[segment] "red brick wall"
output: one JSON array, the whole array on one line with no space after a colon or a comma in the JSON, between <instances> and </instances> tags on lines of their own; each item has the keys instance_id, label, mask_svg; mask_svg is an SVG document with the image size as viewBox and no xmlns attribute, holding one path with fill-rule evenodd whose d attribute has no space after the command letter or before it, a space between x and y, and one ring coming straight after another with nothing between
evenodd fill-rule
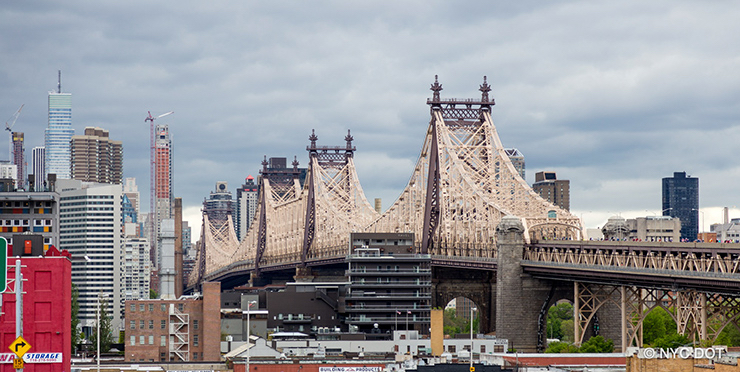
<instances>
[{"instance_id":1,"label":"red brick wall","mask_svg":"<svg viewBox=\"0 0 740 372\"><path fill-rule=\"evenodd\" d=\"M220 282L207 282L203 284L203 343L204 347L203 352L203 361L220 361L221 321L221 314L220 310L221 302L221 293Z\"/></svg>"}]
</instances>

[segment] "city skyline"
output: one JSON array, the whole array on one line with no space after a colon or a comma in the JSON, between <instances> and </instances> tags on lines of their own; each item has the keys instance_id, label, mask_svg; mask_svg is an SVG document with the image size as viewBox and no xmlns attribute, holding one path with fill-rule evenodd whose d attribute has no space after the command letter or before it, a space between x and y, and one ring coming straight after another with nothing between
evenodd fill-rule
<instances>
[{"instance_id":1,"label":"city skyline","mask_svg":"<svg viewBox=\"0 0 740 372\"><path fill-rule=\"evenodd\" d=\"M348 128L355 139L358 174L367 199L382 198L384 209L391 205L404 188L416 162L429 118L425 102L435 75L439 75L443 98L475 98L483 76L487 76L497 103L491 112L504 146L517 148L525 155L530 185L537 171L554 171L571 182L571 210L591 227L602 226L609 216L661 215L661 179L682 171L699 178L703 228L721 220L721 206L731 207L730 217L740 217L733 186L740 180L740 168L731 161L734 139L740 137L738 53L733 42L740 5L708 4L699 1L602 4L566 0L546 4L432 3L384 4L275 4L225 2L213 8L198 3L56 4L5 4L0 16L4 38L0 114L10 117L21 103L27 104L13 129L25 133L26 150L43 145L43 132L47 125L47 94L57 86L57 70L63 70L62 92L74 94L73 127L80 134L86 125L104 127L125 146L124 177L136 177L144 196L149 188L149 125L143 121L148 110L154 115L176 111L156 123L169 125L174 147L174 195L183 198L185 213L197 241L202 202L217 181L225 181L236 188L248 175L257 176L263 157L297 157L301 167L306 167L308 136L315 128L319 145L340 146ZM149 198L142 196L142 212L149 211Z\"/></svg>"}]
</instances>

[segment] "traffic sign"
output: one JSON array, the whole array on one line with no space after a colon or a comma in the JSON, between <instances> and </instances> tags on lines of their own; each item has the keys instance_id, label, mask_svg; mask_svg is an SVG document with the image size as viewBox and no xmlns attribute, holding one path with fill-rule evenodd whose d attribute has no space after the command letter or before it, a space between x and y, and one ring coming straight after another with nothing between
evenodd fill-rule
<instances>
[{"instance_id":1,"label":"traffic sign","mask_svg":"<svg viewBox=\"0 0 740 372\"><path fill-rule=\"evenodd\" d=\"M20 358L22 358L24 354L30 350L31 346L31 345L22 338L22 336L19 336L9 347L10 350L14 353Z\"/></svg>"},{"instance_id":2,"label":"traffic sign","mask_svg":"<svg viewBox=\"0 0 740 372\"><path fill-rule=\"evenodd\" d=\"M22 358L15 358L13 361L13 365L14 369L23 369L24 367L24 362Z\"/></svg>"},{"instance_id":3,"label":"traffic sign","mask_svg":"<svg viewBox=\"0 0 740 372\"><path fill-rule=\"evenodd\" d=\"M472 366L469 368L470 372L475 372L475 367Z\"/></svg>"},{"instance_id":4,"label":"traffic sign","mask_svg":"<svg viewBox=\"0 0 740 372\"><path fill-rule=\"evenodd\" d=\"M0 293L4 293L7 289L7 250L8 246L6 238L0 236Z\"/></svg>"}]
</instances>

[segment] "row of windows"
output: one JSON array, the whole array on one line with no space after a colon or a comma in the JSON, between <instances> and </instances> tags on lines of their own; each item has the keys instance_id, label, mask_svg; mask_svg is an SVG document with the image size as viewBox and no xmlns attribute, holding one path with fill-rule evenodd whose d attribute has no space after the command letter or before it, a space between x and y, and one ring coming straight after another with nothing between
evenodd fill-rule
<instances>
[{"instance_id":1,"label":"row of windows","mask_svg":"<svg viewBox=\"0 0 740 372\"><path fill-rule=\"evenodd\" d=\"M151 304L139 304L139 311L142 312L146 311L148 307L148 312L153 312L154 310L154 304L150 303ZM160 311L165 312L167 311L167 304L162 303L161 305L160 303ZM130 307L130 311L132 312L136 312L136 304L131 302ZM184 304L182 303L178 303L177 306L178 307L178 311L183 312L184 310ZM196 330L197 328L197 319L195 324Z\"/></svg>"},{"instance_id":2,"label":"row of windows","mask_svg":"<svg viewBox=\"0 0 740 372\"><path fill-rule=\"evenodd\" d=\"M193 321L193 329L195 330L199 329L199 321L195 318ZM160 329L166 329L167 324L166 320L160 320ZM139 320L139 329L145 329L145 320ZM148 320L148 329L154 329L154 320ZM130 324L130 329L136 329L136 321L131 319Z\"/></svg>"},{"instance_id":3,"label":"row of windows","mask_svg":"<svg viewBox=\"0 0 740 372\"><path fill-rule=\"evenodd\" d=\"M62 197L61 200L63 201L69 200L90 199L111 199L115 198L111 195L83 195L81 196Z\"/></svg>"}]
</instances>

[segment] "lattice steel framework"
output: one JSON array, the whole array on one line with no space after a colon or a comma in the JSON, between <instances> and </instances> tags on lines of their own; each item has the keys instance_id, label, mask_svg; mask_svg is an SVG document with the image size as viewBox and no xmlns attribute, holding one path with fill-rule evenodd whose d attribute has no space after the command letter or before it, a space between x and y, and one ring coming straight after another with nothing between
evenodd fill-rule
<instances>
[{"instance_id":1,"label":"lattice steel framework","mask_svg":"<svg viewBox=\"0 0 740 372\"><path fill-rule=\"evenodd\" d=\"M579 345L583 342L588 327L592 325L598 310L608 303L613 303L621 308L622 348L623 352L628 347L643 347L643 325L646 318L654 309L662 308L676 323L678 333L686 336L695 341L707 341L715 342L724 328L730 326L740 329L740 298L691 290L675 290L629 286L614 286L588 283L574 282L574 295L575 329L575 342Z\"/></svg>"},{"instance_id":2,"label":"lattice steel framework","mask_svg":"<svg viewBox=\"0 0 740 372\"><path fill-rule=\"evenodd\" d=\"M353 159L354 148L351 143L354 138L348 133L345 147L316 147L317 136L313 132L309 139L312 143L307 149L311 158L305 186L301 188L296 174L290 181L283 177L276 180L261 176L260 201L256 215L259 222L252 224L245 238L239 244L231 218L224 226L212 224L204 215L202 243L198 253L199 270L194 271L189 280L189 285L195 285L216 272L236 263L245 263L253 267L257 274L262 266L294 263L298 266L305 266L306 260L311 259L346 256L351 232L360 231L379 216L366 199L358 179Z\"/></svg>"},{"instance_id":3,"label":"lattice steel framework","mask_svg":"<svg viewBox=\"0 0 740 372\"><path fill-rule=\"evenodd\" d=\"M440 99L441 86L436 77L431 89L434 97L426 102L431 106L431 119L419 158L409 183L395 203L376 221L369 226L367 231L388 232L414 232L422 253L452 256L493 257L495 253L495 227L504 215L521 216L525 227L525 240L536 238L580 238L582 229L580 220L568 212L546 201L533 191L521 177L506 154L490 115L494 101L487 96L491 89L485 78L479 90L483 93L480 100Z\"/></svg>"}]
</instances>

